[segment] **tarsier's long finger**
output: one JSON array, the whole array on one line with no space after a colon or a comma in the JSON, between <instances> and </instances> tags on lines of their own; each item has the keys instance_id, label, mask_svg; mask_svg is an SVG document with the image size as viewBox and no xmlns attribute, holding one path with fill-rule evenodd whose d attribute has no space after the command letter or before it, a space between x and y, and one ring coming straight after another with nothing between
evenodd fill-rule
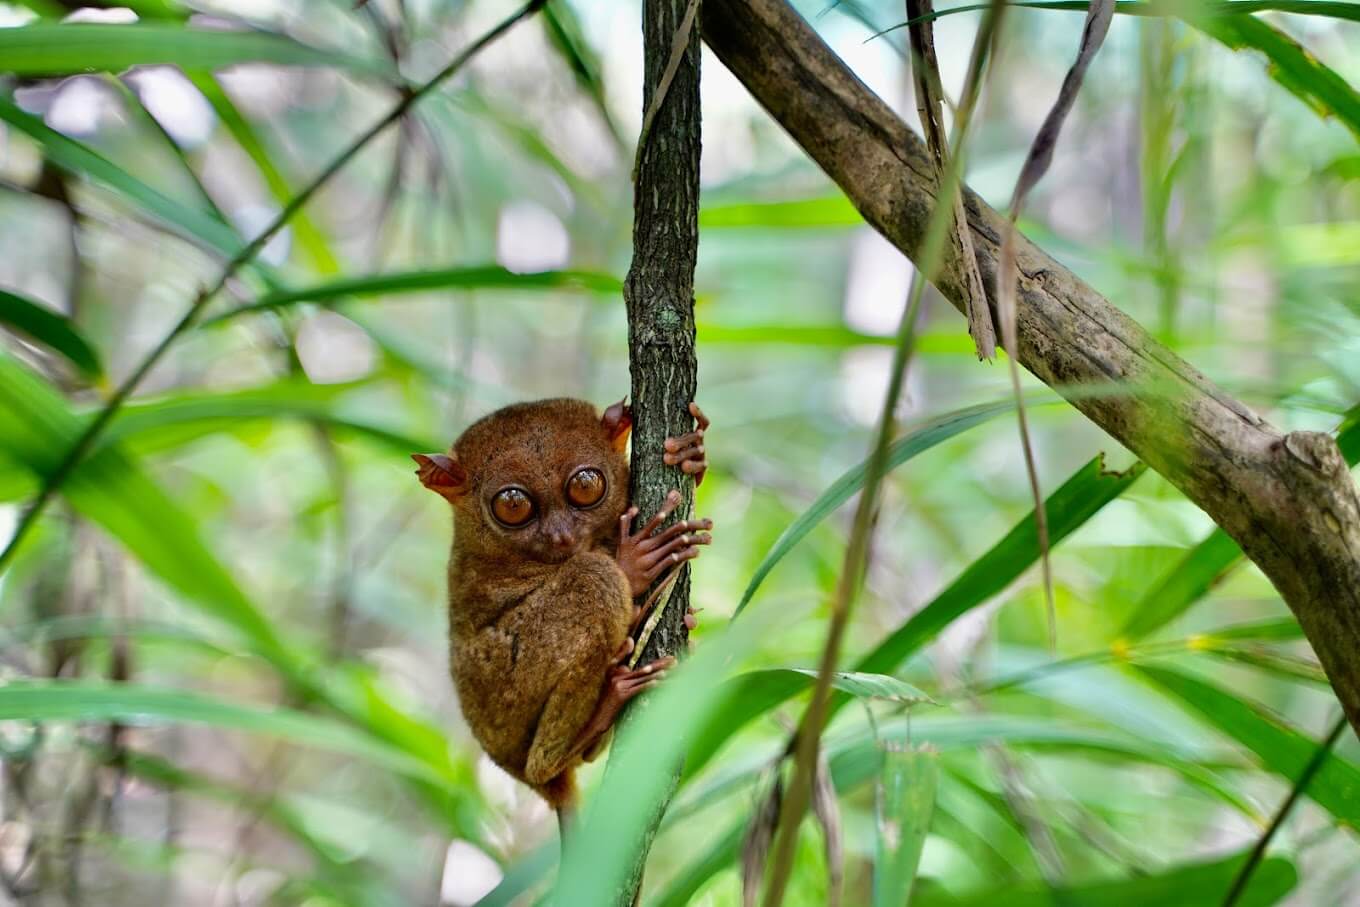
<instances>
[{"instance_id":1,"label":"tarsier's long finger","mask_svg":"<svg viewBox=\"0 0 1360 907\"><path fill-rule=\"evenodd\" d=\"M661 508L634 537L649 538L681 502L681 497L679 492L673 490L668 495Z\"/></svg>"},{"instance_id":2,"label":"tarsier's long finger","mask_svg":"<svg viewBox=\"0 0 1360 907\"><path fill-rule=\"evenodd\" d=\"M710 421L704 414L696 402L691 402L688 407L690 413L696 420L697 426L700 431L706 430L711 425Z\"/></svg>"},{"instance_id":3,"label":"tarsier's long finger","mask_svg":"<svg viewBox=\"0 0 1360 907\"><path fill-rule=\"evenodd\" d=\"M665 451L672 453L679 452L702 444L704 439L704 432L701 430L666 439L663 445Z\"/></svg>"},{"instance_id":4,"label":"tarsier's long finger","mask_svg":"<svg viewBox=\"0 0 1360 907\"><path fill-rule=\"evenodd\" d=\"M701 609L688 608L684 617L684 624L688 630L693 631L697 626L698 620L697 615Z\"/></svg>"},{"instance_id":5,"label":"tarsier's long finger","mask_svg":"<svg viewBox=\"0 0 1360 907\"><path fill-rule=\"evenodd\" d=\"M652 551L680 535L712 528L712 521L708 519L699 519L695 520L680 521L666 528L660 532L637 544L638 550L644 552Z\"/></svg>"},{"instance_id":6,"label":"tarsier's long finger","mask_svg":"<svg viewBox=\"0 0 1360 907\"><path fill-rule=\"evenodd\" d=\"M671 553L643 573L647 581L652 581L665 570L684 561L690 560L699 556L699 548L691 546Z\"/></svg>"},{"instance_id":7,"label":"tarsier's long finger","mask_svg":"<svg viewBox=\"0 0 1360 907\"><path fill-rule=\"evenodd\" d=\"M682 464L691 461L704 459L705 448L702 442L663 454L663 461L668 465Z\"/></svg>"},{"instance_id":8,"label":"tarsier's long finger","mask_svg":"<svg viewBox=\"0 0 1360 907\"><path fill-rule=\"evenodd\" d=\"M674 553L696 545L707 545L712 543L712 536L704 533L682 535L672 539L662 547L639 558L640 565L648 567Z\"/></svg>"}]
</instances>

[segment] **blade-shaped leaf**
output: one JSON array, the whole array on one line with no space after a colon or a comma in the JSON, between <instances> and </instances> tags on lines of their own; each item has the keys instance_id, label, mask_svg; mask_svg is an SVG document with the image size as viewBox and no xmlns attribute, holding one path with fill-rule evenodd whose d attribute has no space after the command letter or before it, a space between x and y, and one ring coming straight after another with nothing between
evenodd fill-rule
<instances>
[{"instance_id":1,"label":"blade-shaped leaf","mask_svg":"<svg viewBox=\"0 0 1360 907\"><path fill-rule=\"evenodd\" d=\"M1248 855L1240 854L1227 859L1179 866L1156 874L1054 888L1040 883L1011 884L1004 888L957 897L935 890L920 893L913 901L914 907L988 907L999 904L1015 907L1200 907L1219 904ZM1237 907L1269 907L1283 899L1298 883L1298 875L1292 863L1282 858L1270 858L1259 866L1251 887L1238 902Z\"/></svg>"},{"instance_id":2,"label":"blade-shaped leaf","mask_svg":"<svg viewBox=\"0 0 1360 907\"><path fill-rule=\"evenodd\" d=\"M1221 528L1215 528L1207 537L1192 549L1168 571L1143 599L1128 621L1123 631L1131 640L1145 637L1181 615L1204 596L1208 590L1245 558L1239 547ZM1337 444L1348 465L1355 466L1360 457L1360 406L1347 414L1337 431Z\"/></svg>"},{"instance_id":3,"label":"blade-shaped leaf","mask_svg":"<svg viewBox=\"0 0 1360 907\"><path fill-rule=\"evenodd\" d=\"M70 477L62 490L74 507L120 540L144 565L168 585L238 631L251 647L284 669L297 670L296 658L276 634L270 622L248 599L200 539L196 524L169 496L114 445L93 452ZM64 451L70 448L81 429L81 420L67 410L65 401L51 387L7 357L0 357L0 444L9 458L41 476L55 469Z\"/></svg>"},{"instance_id":4,"label":"blade-shaped leaf","mask_svg":"<svg viewBox=\"0 0 1360 907\"><path fill-rule=\"evenodd\" d=\"M0 29L0 71L23 75L57 75L97 71L118 72L139 65L173 65L192 70L214 70L242 63L262 63L338 67L375 72L385 69L381 65L309 46L282 35L267 32L193 28L166 22L142 22L127 24L40 22L24 26Z\"/></svg>"},{"instance_id":5,"label":"blade-shaped leaf","mask_svg":"<svg viewBox=\"0 0 1360 907\"><path fill-rule=\"evenodd\" d=\"M294 710L244 705L187 691L91 681L12 680L0 687L0 719L42 721L105 721L138 722L152 720L198 723L276 736L294 742L338 753L365 758L385 768L424 781L442 783L449 780L430 770L430 766L345 724Z\"/></svg>"},{"instance_id":6,"label":"blade-shaped leaf","mask_svg":"<svg viewBox=\"0 0 1360 907\"><path fill-rule=\"evenodd\" d=\"M735 614L740 614L764 580L779 562L818 525L862 488L865 478L866 464L861 462L833 482L814 503L782 532L755 570L736 608ZM1007 400L967 407L929 420L907 432L890 445L886 469L895 469L917 455L933 447L1013 408L1013 401Z\"/></svg>"},{"instance_id":7,"label":"blade-shaped leaf","mask_svg":"<svg viewBox=\"0 0 1360 907\"><path fill-rule=\"evenodd\" d=\"M60 354L88 378L97 379L103 374L98 354L68 318L46 307L11 292L0 290L0 325L14 330Z\"/></svg>"},{"instance_id":8,"label":"blade-shaped leaf","mask_svg":"<svg viewBox=\"0 0 1360 907\"><path fill-rule=\"evenodd\" d=\"M324 303L351 296L368 296L424 292L442 289L493 290L579 290L602 294L618 294L623 285L616 277L596 272L565 270L517 273L497 265L485 265L434 270L393 273L342 279L310 287L267 294L252 304L235 309L208 320L205 324L218 323L248 313L282 308L302 302Z\"/></svg>"},{"instance_id":9,"label":"blade-shaped leaf","mask_svg":"<svg viewBox=\"0 0 1360 907\"><path fill-rule=\"evenodd\" d=\"M876 838L873 907L902 907L909 904L921 854L930 825L935 802L938 777L938 755L932 748L905 748L884 750L880 782L880 811Z\"/></svg>"},{"instance_id":10,"label":"blade-shaped leaf","mask_svg":"<svg viewBox=\"0 0 1360 907\"><path fill-rule=\"evenodd\" d=\"M856 671L881 674L891 673L956 618L1001 592L1035 562L1039 550L1033 512L991 549L971 564L953 583L854 666ZM790 675L749 675L727 683L711 720L705 722L693 738L686 764L686 773L694 773L745 723L806 688L806 678ZM1144 471L1141 463L1122 473L1108 473L1103 466L1103 456L1097 456L1072 476L1046 500L1051 544L1055 545L1082 525L1110 501L1122 494ZM849 700L843 697L833 704L833 710Z\"/></svg>"},{"instance_id":11,"label":"blade-shaped leaf","mask_svg":"<svg viewBox=\"0 0 1360 907\"><path fill-rule=\"evenodd\" d=\"M1207 682L1167 668L1138 665L1134 669L1206 721L1256 755L1267 768L1290 781L1297 779L1317 750L1317 742L1302 734L1258 704L1240 698ZM1335 753L1328 756L1307 790L1307 795L1343 822L1353 827L1360 826L1360 767Z\"/></svg>"},{"instance_id":12,"label":"blade-shaped leaf","mask_svg":"<svg viewBox=\"0 0 1360 907\"><path fill-rule=\"evenodd\" d=\"M151 216L185 238L224 256L233 255L244 243L232 228L206 213L188 207L144 183L89 147L50 128L39 118L21 109L8 98L0 97L0 119L27 135L39 144L48 160L69 173L86 176L110 189L132 203L141 213Z\"/></svg>"}]
</instances>

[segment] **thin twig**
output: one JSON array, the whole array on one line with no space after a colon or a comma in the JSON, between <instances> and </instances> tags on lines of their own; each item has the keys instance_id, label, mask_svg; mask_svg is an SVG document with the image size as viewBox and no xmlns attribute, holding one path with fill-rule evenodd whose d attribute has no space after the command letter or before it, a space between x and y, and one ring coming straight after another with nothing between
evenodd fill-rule
<instances>
[{"instance_id":1,"label":"thin twig","mask_svg":"<svg viewBox=\"0 0 1360 907\"><path fill-rule=\"evenodd\" d=\"M1300 774L1287 797L1258 841L1234 881L1223 902L1223 907L1234 907L1245 892L1255 870L1263 860L1266 851L1273 838L1284 823L1295 804L1306 791L1310 783L1326 762L1348 723L1344 711L1326 737L1318 746Z\"/></svg>"},{"instance_id":2,"label":"thin twig","mask_svg":"<svg viewBox=\"0 0 1360 907\"><path fill-rule=\"evenodd\" d=\"M700 0L690 0L683 17L675 33L668 61L645 113L641 127L631 174L631 182L637 183L638 172L645 150L653 122L664 100L689 44L691 31L698 12Z\"/></svg>"},{"instance_id":3,"label":"thin twig","mask_svg":"<svg viewBox=\"0 0 1360 907\"><path fill-rule=\"evenodd\" d=\"M864 487L861 491L832 608L831 621L811 699L795 737L794 768L777 831L774 858L765 899L766 907L780 906L792 869L798 827L810 801L812 777L821 734L828 715L832 674L836 668L842 639L862 580L880 484L887 464L887 451L894 429L894 414L914 347L917 315L927 279L933 278L943 257L954 207L949 202L961 181L962 150L966 143L971 110L979 89L988 50L977 46L994 40L994 24L1004 4L997 2L991 7L979 29L965 93L969 105L956 123L947 169L941 174L935 203L926 228L908 305L899 325L897 343L874 446L866 465Z\"/></svg>"},{"instance_id":4,"label":"thin twig","mask_svg":"<svg viewBox=\"0 0 1360 907\"><path fill-rule=\"evenodd\" d=\"M121 384L46 478L37 496L16 526L13 536L0 554L0 575L5 571L46 506L97 441L130 396L175 342L194 325L211 300L222 290L239 269L254 258L264 247L312 197L372 140L405 115L415 103L456 73L474 56L524 18L539 10L548 0L532 0L482 35L428 81L404 92L400 100L389 112L352 142L285 206L270 224L228 261L212 284L200 291L182 317Z\"/></svg>"}]
</instances>

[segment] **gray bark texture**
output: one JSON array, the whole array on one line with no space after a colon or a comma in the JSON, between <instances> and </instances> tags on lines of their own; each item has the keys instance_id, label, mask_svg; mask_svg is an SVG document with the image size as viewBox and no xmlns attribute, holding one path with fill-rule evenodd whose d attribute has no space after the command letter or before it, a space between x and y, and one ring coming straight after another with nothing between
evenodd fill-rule
<instances>
[{"instance_id":1,"label":"gray bark texture","mask_svg":"<svg viewBox=\"0 0 1360 907\"><path fill-rule=\"evenodd\" d=\"M1360 732L1360 495L1332 437L1314 432L1282 433L1218 387L1041 249L1019 238L1018 360L1026 369L1064 395L1071 404L1169 480L1216 521L1271 580L1295 615L1323 666L1353 728ZM868 222L909 257L916 257L935 198L934 167L924 143L836 57L786 0L704 0L702 33L710 48L803 149L837 183ZM964 193L968 219L991 306L995 309L996 270L1005 219L971 192ZM963 312L966 295L952 273L945 273L937 288ZM1124 393L1082 394L1082 385L1109 387L1113 381Z\"/></svg>"},{"instance_id":2,"label":"gray bark texture","mask_svg":"<svg viewBox=\"0 0 1360 907\"><path fill-rule=\"evenodd\" d=\"M660 87L663 97L651 121L644 124L637 165L634 202L633 259L623 287L628 321L632 419L631 498L643 522L660 509L670 491L679 489L684 499L669 521L688 519L693 507L693 479L662 461L664 439L693 431L694 420L687 407L696 397L697 377L693 287L698 245L699 171L701 144L699 83L701 49L697 21L691 24L687 45L668 86L661 84L689 0L643 0L644 79L643 106L645 115ZM663 613L644 648L640 665L669 654L684 657L689 634L683 620L689 604L689 564L683 563ZM634 905L651 843L678 780L679 766L658 768L673 773L665 794L656 804L643 841L638 842L629 876L615 899L618 907ZM644 696L633 708L648 707Z\"/></svg>"}]
</instances>

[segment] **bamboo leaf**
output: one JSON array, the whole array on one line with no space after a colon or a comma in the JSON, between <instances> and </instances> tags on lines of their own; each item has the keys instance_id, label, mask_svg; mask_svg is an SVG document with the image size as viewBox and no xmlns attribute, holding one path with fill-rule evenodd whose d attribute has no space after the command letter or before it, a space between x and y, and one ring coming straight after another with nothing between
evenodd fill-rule
<instances>
[{"instance_id":1,"label":"bamboo leaf","mask_svg":"<svg viewBox=\"0 0 1360 907\"><path fill-rule=\"evenodd\" d=\"M287 671L297 671L299 664L267 620L246 597L229 574L202 543L195 523L169 496L114 445L93 452L71 476L63 491L74 507L120 540L148 569L181 594L239 632L250 647ZM81 429L81 419L70 412L56 391L7 357L0 357L0 447L8 457L41 477L54 469Z\"/></svg>"},{"instance_id":2,"label":"bamboo leaf","mask_svg":"<svg viewBox=\"0 0 1360 907\"><path fill-rule=\"evenodd\" d=\"M141 212L154 218L179 235L224 257L234 254L244 243L232 228L204 212L190 208L167 196L128 173L89 147L50 128L41 119L21 109L8 98L0 97L0 119L37 142L48 160L69 173L90 178L131 202Z\"/></svg>"},{"instance_id":3,"label":"bamboo leaf","mask_svg":"<svg viewBox=\"0 0 1360 907\"><path fill-rule=\"evenodd\" d=\"M1034 563L1038 556L1038 544L1033 511L992 548L971 564L953 583L856 664L855 671L882 674L891 673L956 618L1000 593ZM746 676L728 682L712 715L693 736L685 772L696 773L728 738L751 720L806 688L805 678L768 674ZM1089 520L1103 506L1123 493L1143 473L1142 463L1122 473L1106 473L1100 455L1070 477L1045 503L1053 546ZM833 711L848 700L833 703Z\"/></svg>"},{"instance_id":4,"label":"bamboo leaf","mask_svg":"<svg viewBox=\"0 0 1360 907\"><path fill-rule=\"evenodd\" d=\"M866 473L866 462L861 462L833 482L776 540L755 570L735 610L736 616L741 613L774 567L818 525L862 488ZM1011 409L1014 405L1012 399L968 407L931 419L914 428L892 443L888 451L887 470L895 469L917 455L935 446Z\"/></svg>"},{"instance_id":5,"label":"bamboo leaf","mask_svg":"<svg viewBox=\"0 0 1360 907\"><path fill-rule=\"evenodd\" d=\"M1180 616L1207 593L1213 586L1245 558L1239 547L1221 528L1215 528L1207 537L1192 549L1164 575L1142 600L1125 625L1123 634L1134 640L1146 637ZM1339 428L1336 441L1348 465L1355 466L1360 459L1360 406L1347 413Z\"/></svg>"},{"instance_id":6,"label":"bamboo leaf","mask_svg":"<svg viewBox=\"0 0 1360 907\"><path fill-rule=\"evenodd\" d=\"M103 71L116 73L137 65L173 65L196 71L215 70L243 63L260 63L337 67L370 72L384 71L379 64L315 48L276 33L195 28L164 22L142 22L126 24L40 22L24 26L0 29L0 71L23 75L55 75Z\"/></svg>"},{"instance_id":7,"label":"bamboo leaf","mask_svg":"<svg viewBox=\"0 0 1360 907\"><path fill-rule=\"evenodd\" d=\"M876 839L873 907L901 907L910 903L920 857L931 822L938 780L938 755L932 748L912 748L902 750L888 749L882 755L880 806Z\"/></svg>"},{"instance_id":8,"label":"bamboo leaf","mask_svg":"<svg viewBox=\"0 0 1360 907\"><path fill-rule=\"evenodd\" d=\"M1258 704L1237 697L1207 682L1167 668L1138 665L1133 669L1181 703L1189 710L1256 755L1267 768L1291 782L1298 777L1315 753L1317 742L1299 732ZM1353 827L1360 827L1360 766L1334 753L1328 755L1306 794L1341 821Z\"/></svg>"},{"instance_id":9,"label":"bamboo leaf","mask_svg":"<svg viewBox=\"0 0 1360 907\"><path fill-rule=\"evenodd\" d=\"M230 702L189 691L89 681L12 680L0 686L0 720L145 722L149 720L195 723L265 734L327 751L364 758L379 766L422 781L444 784L448 779L432 771L429 765L344 724L302 712L275 707L269 708Z\"/></svg>"},{"instance_id":10,"label":"bamboo leaf","mask_svg":"<svg viewBox=\"0 0 1360 907\"><path fill-rule=\"evenodd\" d=\"M26 298L0 289L0 325L20 332L30 339L60 354L89 379L97 380L103 373L98 354L68 318Z\"/></svg>"},{"instance_id":11,"label":"bamboo leaf","mask_svg":"<svg viewBox=\"0 0 1360 907\"><path fill-rule=\"evenodd\" d=\"M833 672L832 685L837 689L855 698L884 700L907 705L936 702L927 693L912 685L889 675L857 672ZM807 687L819 674L814 669L789 668L775 668L752 672L741 677L766 674L780 676L794 675L808 679ZM777 686L782 688L783 684L778 682Z\"/></svg>"},{"instance_id":12,"label":"bamboo leaf","mask_svg":"<svg viewBox=\"0 0 1360 907\"><path fill-rule=\"evenodd\" d=\"M1224 860L1181 865L1156 874L1054 888L1042 883L1021 883L962 897L955 897L936 890L921 893L912 903L917 907L986 907L1002 903L1010 907L1145 907L1156 904L1160 907L1203 907L1220 903L1247 856L1244 852ZM1298 875L1292 863L1279 857L1266 860L1258 869L1251 888L1238 903L1238 907L1268 907L1281 901L1298 883Z\"/></svg>"},{"instance_id":13,"label":"bamboo leaf","mask_svg":"<svg viewBox=\"0 0 1360 907\"><path fill-rule=\"evenodd\" d=\"M479 290L576 290L602 294L618 294L623 286L617 278L603 273L569 270L517 273L496 265L477 266L393 273L341 279L305 288L269 293L252 304L235 309L208 320L204 324L220 323L244 314L283 308L303 302L326 303L353 296L361 297L402 294L452 289Z\"/></svg>"}]
</instances>

